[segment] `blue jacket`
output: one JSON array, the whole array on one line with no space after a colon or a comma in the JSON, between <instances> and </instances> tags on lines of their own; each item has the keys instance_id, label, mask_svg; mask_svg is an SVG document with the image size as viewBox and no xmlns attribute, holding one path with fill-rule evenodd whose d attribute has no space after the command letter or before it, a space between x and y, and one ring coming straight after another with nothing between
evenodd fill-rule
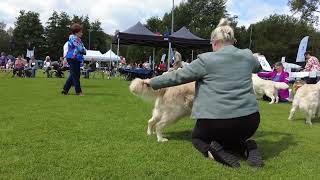
<instances>
[{"instance_id":1,"label":"blue jacket","mask_svg":"<svg viewBox=\"0 0 320 180\"><path fill-rule=\"evenodd\" d=\"M79 61L83 61L84 59L83 55L86 53L86 50L80 38L73 34L69 36L68 47L68 51L66 57L68 59L75 59Z\"/></svg>"}]
</instances>

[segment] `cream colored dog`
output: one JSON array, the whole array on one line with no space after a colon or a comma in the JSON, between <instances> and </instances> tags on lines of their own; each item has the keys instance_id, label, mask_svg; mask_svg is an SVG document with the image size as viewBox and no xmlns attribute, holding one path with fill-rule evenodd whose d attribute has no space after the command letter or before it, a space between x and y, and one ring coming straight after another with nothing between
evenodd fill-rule
<instances>
[{"instance_id":1,"label":"cream colored dog","mask_svg":"<svg viewBox=\"0 0 320 180\"><path fill-rule=\"evenodd\" d=\"M288 119L293 121L293 117L296 111L299 109L306 114L306 123L310 125L312 125L312 124L311 120L317 116L319 117L320 109L320 83L316 84L306 84L300 87L297 91L294 97L290 114Z\"/></svg>"},{"instance_id":2,"label":"cream colored dog","mask_svg":"<svg viewBox=\"0 0 320 180\"><path fill-rule=\"evenodd\" d=\"M271 100L270 104L279 103L278 90L283 89L287 89L290 87L285 83L275 82L268 80L261 79L258 75L254 74L253 73L252 78L254 91L257 97L257 98L261 98L264 94L265 95L272 99Z\"/></svg>"},{"instance_id":3,"label":"cream colored dog","mask_svg":"<svg viewBox=\"0 0 320 180\"><path fill-rule=\"evenodd\" d=\"M148 121L148 125L147 134L151 136L154 132L156 133L158 142L165 142L169 140L163 137L163 132L164 128L176 122L182 118L191 114L195 92L195 84L194 82L186 84L173 87L166 88L158 90L154 90L144 84L142 79L138 79L133 80L129 88L133 94L146 100L150 100L155 101L155 103L151 119Z\"/></svg>"}]
</instances>

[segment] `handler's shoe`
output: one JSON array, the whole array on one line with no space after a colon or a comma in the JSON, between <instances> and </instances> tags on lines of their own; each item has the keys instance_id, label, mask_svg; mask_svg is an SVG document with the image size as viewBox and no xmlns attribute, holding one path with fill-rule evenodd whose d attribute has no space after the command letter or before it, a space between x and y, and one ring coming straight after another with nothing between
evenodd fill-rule
<instances>
[{"instance_id":1,"label":"handler's shoe","mask_svg":"<svg viewBox=\"0 0 320 180\"><path fill-rule=\"evenodd\" d=\"M64 95L68 95L68 93L63 90L62 92L61 90L61 94Z\"/></svg>"},{"instance_id":2,"label":"handler's shoe","mask_svg":"<svg viewBox=\"0 0 320 180\"><path fill-rule=\"evenodd\" d=\"M212 155L216 161L217 161L227 166L234 168L240 168L240 166L239 159L235 156L225 151L224 150L222 146L218 143L214 141L210 144L209 155L209 156Z\"/></svg>"},{"instance_id":3,"label":"handler's shoe","mask_svg":"<svg viewBox=\"0 0 320 180\"><path fill-rule=\"evenodd\" d=\"M264 165L264 163L262 159L262 156L259 150L258 149L256 142L253 140L249 140L244 144L246 144L247 154L247 162L250 166L255 167L263 167Z\"/></svg>"},{"instance_id":4,"label":"handler's shoe","mask_svg":"<svg viewBox=\"0 0 320 180\"><path fill-rule=\"evenodd\" d=\"M76 93L77 96L82 96L80 97L84 96L84 93L80 92L81 93Z\"/></svg>"}]
</instances>

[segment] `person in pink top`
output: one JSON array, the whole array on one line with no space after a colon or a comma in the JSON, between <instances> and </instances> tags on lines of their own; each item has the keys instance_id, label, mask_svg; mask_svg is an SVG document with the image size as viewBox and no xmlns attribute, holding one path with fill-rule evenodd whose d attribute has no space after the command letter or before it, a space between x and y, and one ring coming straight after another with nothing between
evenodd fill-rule
<instances>
[{"instance_id":1,"label":"person in pink top","mask_svg":"<svg viewBox=\"0 0 320 180\"><path fill-rule=\"evenodd\" d=\"M13 74L12 78L13 76L14 78L18 71L18 76L21 76L23 72L26 62L27 61L23 60L21 56L17 56L19 57L15 60L15 65L14 67Z\"/></svg>"},{"instance_id":2,"label":"person in pink top","mask_svg":"<svg viewBox=\"0 0 320 180\"><path fill-rule=\"evenodd\" d=\"M275 82L282 82L287 84L289 83L289 79L288 78L289 74L285 71L282 63L280 62L276 62L274 66L274 71L269 73L258 73L257 75L260 77L267 78ZM288 102L289 94L289 90L287 89L285 90L279 90L278 93L280 102ZM266 96L263 98L269 101L270 101Z\"/></svg>"},{"instance_id":3,"label":"person in pink top","mask_svg":"<svg viewBox=\"0 0 320 180\"><path fill-rule=\"evenodd\" d=\"M318 59L314 56L311 55L313 54L309 51L307 51L304 55L307 63L306 64L304 71L307 72L316 72L320 71L320 63ZM307 78L307 83L310 84L316 84L317 82L317 78Z\"/></svg>"}]
</instances>

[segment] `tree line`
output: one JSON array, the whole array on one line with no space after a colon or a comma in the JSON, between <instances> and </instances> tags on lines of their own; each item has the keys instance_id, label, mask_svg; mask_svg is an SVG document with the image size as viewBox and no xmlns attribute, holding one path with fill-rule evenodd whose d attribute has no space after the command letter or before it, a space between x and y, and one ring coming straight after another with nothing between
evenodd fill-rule
<instances>
[{"instance_id":1,"label":"tree line","mask_svg":"<svg viewBox=\"0 0 320 180\"><path fill-rule=\"evenodd\" d=\"M289 0L288 4L293 14L299 15L298 19L288 15L274 14L269 16L258 22L247 27L237 25L237 16L231 16L226 9L226 0L189 0L181 2L175 9L174 14L174 32L185 26L193 33L202 38L209 39L211 32L219 22L220 18L224 17L229 18L235 30L235 35L237 39L236 46L240 48L249 48L250 43L253 52L258 52L265 55L270 62L272 63L280 60L282 56L286 56L289 62L294 62L300 41L305 36L310 35L309 49L319 56L320 50L320 35L316 28L318 24L318 18L317 16L320 0ZM0 50L12 54L16 56L25 53L27 47L35 47L37 59L43 59L47 54L54 59L58 59L62 54L62 46L66 41L70 32L70 25L74 23L79 23L83 25L84 29L84 34L83 41L86 47L89 48L89 35L90 37L90 49L101 51L103 53L109 49L112 42L112 36L105 33L101 26L101 21L90 21L88 16L69 15L63 11L59 13L55 11L44 25L40 22L39 13L35 12L22 10L16 20L14 29L10 27L7 31L5 23L0 23ZM124 56L130 62L137 62L145 60L152 54L152 48L148 47L122 46L120 49L120 55ZM171 12L167 12L161 17L152 17L146 20L146 27L153 31L162 34L168 34L171 30ZM191 49L176 49L181 52L184 59L191 59ZM156 58L159 61L163 53L167 53L167 49L157 49ZM195 54L203 52L199 50L194 50ZM249 38L252 31L252 42Z\"/></svg>"}]
</instances>

